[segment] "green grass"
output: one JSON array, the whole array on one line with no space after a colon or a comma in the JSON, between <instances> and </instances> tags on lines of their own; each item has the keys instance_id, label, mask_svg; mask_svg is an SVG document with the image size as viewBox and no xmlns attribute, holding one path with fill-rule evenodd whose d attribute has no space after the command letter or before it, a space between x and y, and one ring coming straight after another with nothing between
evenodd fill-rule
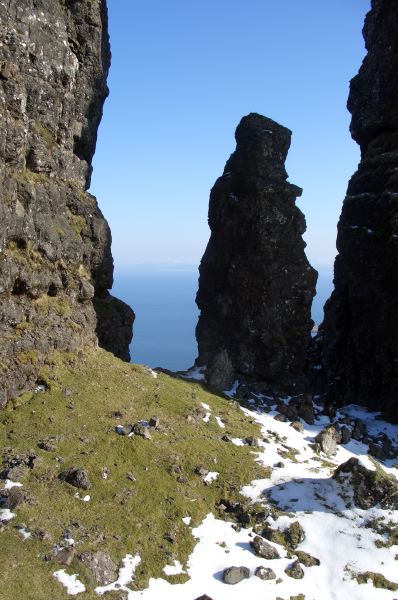
<instances>
[{"instance_id":1,"label":"green grass","mask_svg":"<svg viewBox=\"0 0 398 600\"><path fill-rule=\"evenodd\" d=\"M2 552L1 571L1 598L7 600L22 597L29 599L68 598L62 587L53 577L53 572L63 567L57 564L54 552L55 545L62 545L64 531L69 530L76 543L77 552L102 550L108 552L117 564L127 554L139 553L142 561L136 572L136 587L145 587L149 577L165 576L161 568L177 559L184 564L196 544L190 530L181 520L189 515L195 528L222 498L239 499L239 488L255 478L264 477L264 470L253 459L252 449L221 441L224 434L236 437L259 436L259 428L248 420L234 403L205 391L198 383L188 382L160 373L156 379L145 368L121 362L103 350L88 353L82 360L58 355L41 376L49 384L50 390L29 396L15 410L10 406L0 414L0 446L4 455L8 447L13 455L34 452L39 458L36 467L29 471L23 482L27 500L16 510L16 516L0 534ZM160 431L152 432L152 440L118 435L115 431L116 424L133 423L156 415L160 420ZM87 470L92 484L90 491L79 490L57 479L62 470L73 465ZM66 572L78 574L89 590L84 598L99 598L92 591L95 585L86 569L77 558ZM213 418L207 424L200 419L190 423L186 417L195 413L203 401L211 406ZM206 487L194 468L200 465L220 473L219 479ZM39 441L54 435L56 451L50 452L38 448ZM23 523L34 536L25 541L14 527ZM83 497L88 492L92 499L87 504L74 497L78 490ZM220 429L213 416L220 416L226 420L226 429ZM187 478L187 483L177 483L179 474ZM101 478L104 467L109 471L108 479ZM126 473L133 473L137 481L129 481ZM180 575L169 580L182 581ZM174 544L167 539L172 534Z\"/></svg>"}]
</instances>

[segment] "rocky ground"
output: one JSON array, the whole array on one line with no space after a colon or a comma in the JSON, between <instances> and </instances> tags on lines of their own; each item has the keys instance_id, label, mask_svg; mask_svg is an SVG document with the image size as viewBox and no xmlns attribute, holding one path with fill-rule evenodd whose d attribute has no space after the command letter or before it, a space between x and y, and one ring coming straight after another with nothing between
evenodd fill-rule
<instances>
[{"instance_id":1,"label":"rocky ground","mask_svg":"<svg viewBox=\"0 0 398 600\"><path fill-rule=\"evenodd\" d=\"M283 599L392 599L398 588L398 428L353 405L337 411L326 411L317 398L277 398L235 386L242 408L233 400L213 395L202 389L200 370L185 374L189 381L122 362L99 350L71 368L62 358L43 379L44 388L21 400L20 407L2 412L0 423L3 457L1 496L2 598L65 598L72 594L91 599L106 594L111 598L154 598L230 600L243 597Z\"/></svg>"}]
</instances>

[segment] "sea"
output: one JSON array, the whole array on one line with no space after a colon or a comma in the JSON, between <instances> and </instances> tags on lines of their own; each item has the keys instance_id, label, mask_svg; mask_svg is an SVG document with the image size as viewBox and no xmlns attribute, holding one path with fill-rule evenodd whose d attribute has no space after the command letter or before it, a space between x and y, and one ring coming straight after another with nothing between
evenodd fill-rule
<instances>
[{"instance_id":1,"label":"sea","mask_svg":"<svg viewBox=\"0 0 398 600\"><path fill-rule=\"evenodd\" d=\"M115 271L115 279L112 294L121 299L132 307L136 315L134 326L134 335L131 347L132 362L147 365L154 368L159 366L173 371L189 369L193 364L197 355L197 348L195 336L195 329L199 313L195 301L198 284L198 268L171 268L147 269L131 267L133 268ZM312 317L316 325L321 323L323 319L323 307L332 290L333 270L319 270L317 289L312 308Z\"/></svg>"}]
</instances>

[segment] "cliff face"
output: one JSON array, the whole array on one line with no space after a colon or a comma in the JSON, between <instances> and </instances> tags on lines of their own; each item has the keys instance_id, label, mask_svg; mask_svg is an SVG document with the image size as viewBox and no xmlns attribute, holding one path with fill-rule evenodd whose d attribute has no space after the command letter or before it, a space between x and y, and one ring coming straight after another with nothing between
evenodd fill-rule
<instances>
[{"instance_id":1,"label":"cliff face","mask_svg":"<svg viewBox=\"0 0 398 600\"><path fill-rule=\"evenodd\" d=\"M357 76L351 81L348 107L352 115L351 134L361 147L361 161L357 171L350 180L339 223L337 242L338 254L335 264L335 289L325 308L323 352L330 398L339 403L358 403L377 409L384 409L398 417L398 273L398 3L390 0L373 0L371 9L366 18L363 33L368 53Z\"/></svg>"},{"instance_id":2,"label":"cliff face","mask_svg":"<svg viewBox=\"0 0 398 600\"><path fill-rule=\"evenodd\" d=\"M90 182L91 166L103 104L108 92L106 82L110 59L105 0L20 0L0 4L0 172L0 406L19 392L34 385L41 364L52 350L72 351L98 342L127 361L134 315L130 308L108 295L113 281L113 262L110 248L111 240L109 228L93 196L86 192Z\"/></svg>"},{"instance_id":3,"label":"cliff face","mask_svg":"<svg viewBox=\"0 0 398 600\"><path fill-rule=\"evenodd\" d=\"M207 365L207 379L209 384L225 390L236 377L244 376L286 389L302 381L304 362L312 325L310 312L317 276L306 259L302 235L306 228L304 216L295 205L295 200L302 190L288 182L284 164L290 144L291 132L273 121L257 114L250 114L242 119L236 131L237 148L226 164L223 174L216 182L210 194L209 217L211 236L200 266L200 276L197 303L201 312L196 331L199 350L198 364Z\"/></svg>"}]
</instances>

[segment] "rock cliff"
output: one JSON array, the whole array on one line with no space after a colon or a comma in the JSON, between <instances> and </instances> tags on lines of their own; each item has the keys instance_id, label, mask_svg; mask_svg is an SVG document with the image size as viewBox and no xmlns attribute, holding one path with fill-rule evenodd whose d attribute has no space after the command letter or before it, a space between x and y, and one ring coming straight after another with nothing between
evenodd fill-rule
<instances>
[{"instance_id":1,"label":"rock cliff","mask_svg":"<svg viewBox=\"0 0 398 600\"><path fill-rule=\"evenodd\" d=\"M398 319L398 3L391 0L372 0L372 7L366 18L363 33L368 52L357 76L351 81L348 108L352 114L351 135L361 148L361 160L357 171L350 180L338 227L337 248L334 277L335 289L325 308L325 317L323 329L323 355L329 389L329 397L339 403L357 403L376 409L383 409L398 417L398 330L396 326Z\"/></svg>"},{"instance_id":2,"label":"rock cliff","mask_svg":"<svg viewBox=\"0 0 398 600\"><path fill-rule=\"evenodd\" d=\"M127 361L134 315L130 308L108 294L113 282L113 266L110 231L94 197L86 192L90 184L91 166L103 104L108 92L106 82L110 61L105 0L21 0L0 3L0 162L0 374L0 406L22 391L35 385L41 364L52 350L73 351L98 342Z\"/></svg>"},{"instance_id":3,"label":"rock cliff","mask_svg":"<svg viewBox=\"0 0 398 600\"><path fill-rule=\"evenodd\" d=\"M216 182L210 194L209 217L211 236L200 266L200 276L197 303L201 312L196 331L199 353L197 364L207 366L207 382L218 389L227 389L236 376L265 381L271 385L286 389L303 382L303 368L312 325L310 311L317 275L306 259L302 235L306 228L304 216L295 205L296 197L301 195L302 189L287 182L287 175L284 164L290 144L291 132L270 119L254 113L243 118L236 130L236 149L227 162L223 174Z\"/></svg>"}]
</instances>

